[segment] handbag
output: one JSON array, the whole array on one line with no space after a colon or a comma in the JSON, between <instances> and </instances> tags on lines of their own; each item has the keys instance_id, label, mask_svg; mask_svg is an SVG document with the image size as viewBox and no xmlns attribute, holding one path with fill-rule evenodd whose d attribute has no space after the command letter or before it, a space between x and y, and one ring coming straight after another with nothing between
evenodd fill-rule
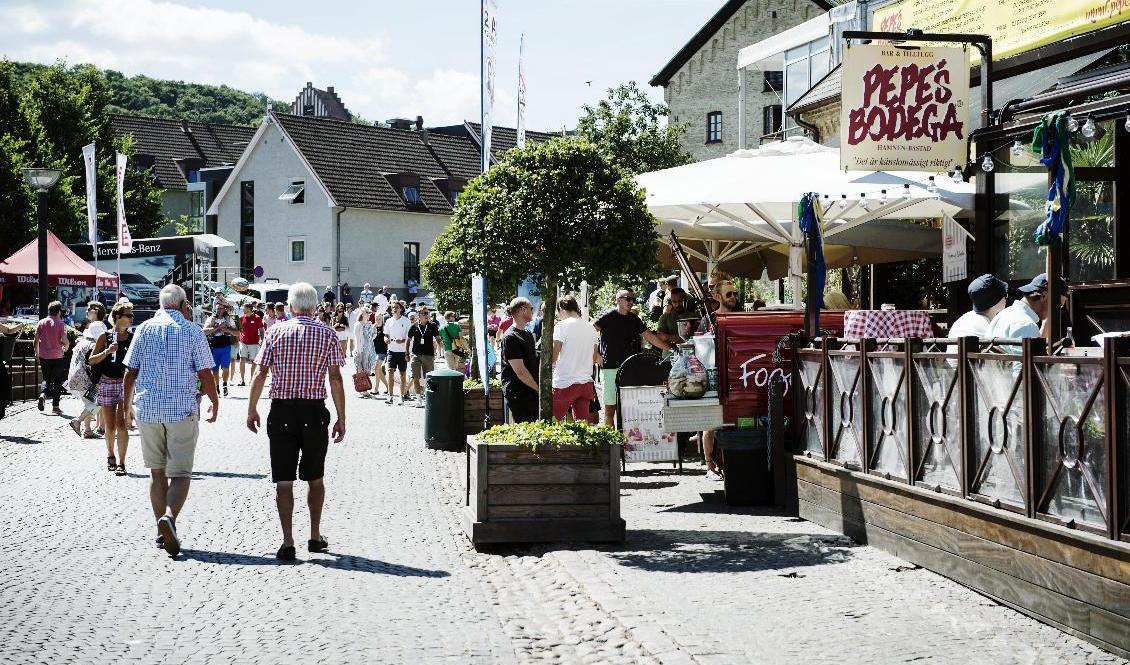
<instances>
[{"instance_id":1,"label":"handbag","mask_svg":"<svg viewBox=\"0 0 1130 665\"><path fill-rule=\"evenodd\" d=\"M355 391L359 393L369 392L372 388L372 383L368 372L363 370L356 372L353 376L353 382Z\"/></svg>"}]
</instances>

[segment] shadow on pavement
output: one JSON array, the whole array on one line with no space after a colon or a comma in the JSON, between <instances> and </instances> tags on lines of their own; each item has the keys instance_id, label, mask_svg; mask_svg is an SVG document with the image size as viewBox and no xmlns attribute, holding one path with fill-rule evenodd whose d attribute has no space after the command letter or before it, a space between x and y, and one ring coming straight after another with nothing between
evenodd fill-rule
<instances>
[{"instance_id":1,"label":"shadow on pavement","mask_svg":"<svg viewBox=\"0 0 1130 665\"><path fill-rule=\"evenodd\" d=\"M674 481L661 481L639 482L627 481L622 479L619 485L621 489L660 489L678 486L678 482Z\"/></svg>"},{"instance_id":2,"label":"shadow on pavement","mask_svg":"<svg viewBox=\"0 0 1130 665\"><path fill-rule=\"evenodd\" d=\"M250 479L263 479L267 477L266 474L240 473L234 472L223 472L193 471L193 479L197 479L198 476L204 477L227 478Z\"/></svg>"},{"instance_id":3,"label":"shadow on pavement","mask_svg":"<svg viewBox=\"0 0 1130 665\"><path fill-rule=\"evenodd\" d=\"M665 506L661 512L699 514L740 514L764 516L769 515L775 515L786 516L781 508L773 506L731 506L726 504L724 492L720 490L709 493L700 493L701 501L677 506Z\"/></svg>"},{"instance_id":4,"label":"shadow on pavement","mask_svg":"<svg viewBox=\"0 0 1130 665\"><path fill-rule=\"evenodd\" d=\"M0 435L0 442L12 443L22 445L32 445L41 443L41 441L21 436Z\"/></svg>"},{"instance_id":5,"label":"shadow on pavement","mask_svg":"<svg viewBox=\"0 0 1130 665\"><path fill-rule=\"evenodd\" d=\"M307 563L333 569L367 572L405 577L445 578L451 576L448 571L422 569L368 558L355 555L328 552L324 554L334 558L317 558L307 559Z\"/></svg>"},{"instance_id":6,"label":"shadow on pavement","mask_svg":"<svg viewBox=\"0 0 1130 665\"><path fill-rule=\"evenodd\" d=\"M726 572L750 572L787 569L845 562L851 555L850 549L857 546L844 536L832 535L827 536L798 533L762 533L738 531L654 530L629 530L624 545L603 550L607 556L622 565L649 571L713 573Z\"/></svg>"}]
</instances>

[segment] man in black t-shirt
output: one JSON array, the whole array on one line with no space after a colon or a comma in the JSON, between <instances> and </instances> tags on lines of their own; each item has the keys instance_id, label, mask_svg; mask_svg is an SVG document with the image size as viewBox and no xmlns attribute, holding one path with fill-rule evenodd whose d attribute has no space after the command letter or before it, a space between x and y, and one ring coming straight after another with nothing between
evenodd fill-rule
<instances>
[{"instance_id":1,"label":"man in black t-shirt","mask_svg":"<svg viewBox=\"0 0 1130 665\"><path fill-rule=\"evenodd\" d=\"M538 364L534 338L531 332L526 329L533 317L533 308L528 299L519 297L512 300L507 311L514 323L508 328L501 341L502 379L503 393L509 407L514 422L529 422L537 420L539 403L538 396Z\"/></svg>"},{"instance_id":2,"label":"man in black t-shirt","mask_svg":"<svg viewBox=\"0 0 1130 665\"><path fill-rule=\"evenodd\" d=\"M434 369L434 359L439 343L439 332L437 324L431 320L428 308L424 305L420 305L417 312L416 322L410 327L408 336L410 347L413 386L417 397L417 407L422 408L424 404L421 379Z\"/></svg>"},{"instance_id":3,"label":"man in black t-shirt","mask_svg":"<svg viewBox=\"0 0 1130 665\"><path fill-rule=\"evenodd\" d=\"M641 351L643 339L655 346L665 350L671 348L665 340L648 330L640 317L632 312L631 308L635 302L634 293L629 289L620 289L616 295L616 308L608 311L593 323L600 334L600 351L602 358L601 374L603 389L603 400L606 425L615 426L615 417L617 401L616 382L616 372L627 358Z\"/></svg>"}]
</instances>

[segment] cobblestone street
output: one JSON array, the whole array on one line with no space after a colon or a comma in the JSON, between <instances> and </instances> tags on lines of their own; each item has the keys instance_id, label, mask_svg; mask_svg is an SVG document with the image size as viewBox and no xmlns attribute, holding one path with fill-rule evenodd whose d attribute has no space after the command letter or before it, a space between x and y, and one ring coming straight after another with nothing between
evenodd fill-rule
<instances>
[{"instance_id":1,"label":"cobblestone street","mask_svg":"<svg viewBox=\"0 0 1130 665\"><path fill-rule=\"evenodd\" d=\"M463 500L464 455L430 451L421 442L423 411L349 396L347 441L330 448L324 527L331 553L311 555L299 546L299 563L279 565L273 555L280 542L264 434L252 435L243 427L247 388L233 388L216 425L202 424L193 487L178 526L185 550L177 561L156 548L137 433L132 434L126 479L104 471L104 444L78 439L61 419L28 408L0 424L0 662L17 663L296 663L892 663L1120 663L1121 659L986 599L946 579L799 519L727 510L696 464L679 476L667 465L633 465L621 483L629 539L622 546L540 546L481 553L471 550L457 519ZM296 541L306 539L305 488L296 496ZM66 400L63 411L74 413L76 401Z\"/></svg>"}]
</instances>

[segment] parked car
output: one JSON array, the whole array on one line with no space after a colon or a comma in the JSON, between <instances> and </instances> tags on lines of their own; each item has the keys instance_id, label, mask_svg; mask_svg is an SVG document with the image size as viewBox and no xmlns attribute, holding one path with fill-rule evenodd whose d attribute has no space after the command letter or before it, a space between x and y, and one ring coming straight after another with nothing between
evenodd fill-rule
<instances>
[{"instance_id":1,"label":"parked car","mask_svg":"<svg viewBox=\"0 0 1130 665\"><path fill-rule=\"evenodd\" d=\"M120 273L120 292L129 299L135 308L140 307L155 309L159 307L160 289L150 281L142 275L135 273Z\"/></svg>"}]
</instances>

